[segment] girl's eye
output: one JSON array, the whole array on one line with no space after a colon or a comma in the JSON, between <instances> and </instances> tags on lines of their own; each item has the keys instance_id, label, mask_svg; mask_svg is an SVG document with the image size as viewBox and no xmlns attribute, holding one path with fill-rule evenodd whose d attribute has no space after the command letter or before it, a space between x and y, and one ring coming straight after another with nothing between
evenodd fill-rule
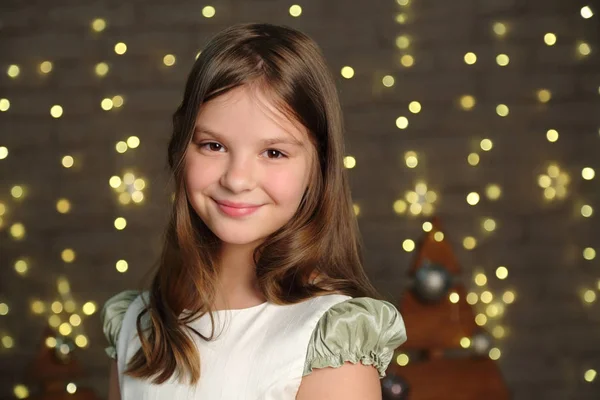
<instances>
[{"instance_id":1,"label":"girl's eye","mask_svg":"<svg viewBox=\"0 0 600 400\"><path fill-rule=\"evenodd\" d=\"M269 149L265 151L271 155L273 155L276 157L268 157L266 158L273 159L277 159L288 158L285 154L278 150L274 149ZM207 145L209 150L215 149L210 147L211 145L218 146L220 146L214 151L218 151L224 147L218 143L214 142L205 142L207 143L202 143L198 145L201 148L205 148Z\"/></svg>"},{"instance_id":2,"label":"girl's eye","mask_svg":"<svg viewBox=\"0 0 600 400\"><path fill-rule=\"evenodd\" d=\"M209 149L211 149L210 146L211 145L221 146L222 147L219 143L213 142L205 142L207 143L203 143L199 145L200 148L204 148L205 146L209 146ZM218 149L217 150L218 152Z\"/></svg>"},{"instance_id":3,"label":"girl's eye","mask_svg":"<svg viewBox=\"0 0 600 400\"><path fill-rule=\"evenodd\" d=\"M277 150L273 149L270 149L266 151L269 152L271 152L271 154L278 154L282 156L280 157L275 157L274 159L286 158L287 156L285 155L281 152Z\"/></svg>"}]
</instances>

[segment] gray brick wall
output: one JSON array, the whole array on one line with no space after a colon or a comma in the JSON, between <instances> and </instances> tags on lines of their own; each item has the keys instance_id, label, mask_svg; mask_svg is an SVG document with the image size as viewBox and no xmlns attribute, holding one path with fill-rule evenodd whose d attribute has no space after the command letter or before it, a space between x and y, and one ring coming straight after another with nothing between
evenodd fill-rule
<instances>
[{"instance_id":1,"label":"gray brick wall","mask_svg":"<svg viewBox=\"0 0 600 400\"><path fill-rule=\"evenodd\" d=\"M0 202L8 208L0 228L0 301L9 304L9 314L0 317L0 335L9 334L16 342L10 350L0 346L0 397L11 397L14 384L27 381L23 373L40 340L45 318L30 313L29 302L35 297L49 302L57 298L55 278L66 274L78 305L90 300L100 305L113 293L138 284L157 256L170 193L165 174L166 143L170 132L170 116L180 100L185 77L208 36L235 22L262 21L285 24L304 30L320 44L336 74L346 64L356 69L354 79L338 78L347 125L347 150L358 162L350 172L354 200L361 206L360 224L366 247L366 267L375 285L394 303L406 286L406 271L413 255L400 248L404 238L419 239L423 218L394 215L392 203L421 178L438 194L436 210L463 267L465 285L476 290L471 274L481 268L489 277L488 287L498 296L506 289L515 289L518 301L508 306L500 322L510 333L496 344L503 354L498 362L515 399L596 399L600 394L599 378L589 384L582 379L586 369L600 370L600 301L584 305L578 292L582 288L598 288L600 255L590 262L581 257L583 247L600 248L598 179L582 181L581 168L588 166L600 171L600 51L599 28L600 7L593 2L549 0L456 1L412 0L406 8L393 1L305 1L301 18L291 18L288 3L267 0L214 2L216 16L210 19L202 17L203 2L84 1L22 2L5 0L0 7L0 98L10 99L10 110L0 113L0 145L8 148L9 156L0 161ZM97 312L82 323L91 346L76 353L89 376L80 382L105 397L108 360L103 351L104 341ZM144 206L120 206L107 180L130 167L147 181ZM572 176L566 200L546 203L536 182L550 161ZM409 53L417 60L412 68L401 67L394 39L402 33L412 37ZM140 137L141 146L122 155L114 152L115 143L132 135ZM106 112L100 109L100 100L119 94L125 97L124 107ZM20 221L27 227L27 239L17 242L9 235L9 226ZM482 192L489 182L502 186L502 198L489 202ZM473 94L478 104L468 113L456 106L459 96ZM20 276L13 269L14 260L25 255L30 261L28 274ZM405 150L419 153L419 167L410 170L403 162ZM63 196L69 199L73 208L69 214L57 214L54 203ZM482 234L481 219L494 217L499 227L489 235ZM576 44L582 39L591 45L592 53L583 59L576 56ZM100 34L89 30L93 18L105 18L108 27ZM75 263L63 263L59 253L68 246L77 252ZM543 88L553 92L550 103L538 103L534 91ZM22 184L28 193L21 201L11 198L10 188ZM476 236L479 246L470 252L461 246L464 236ZM108 62L110 72L102 79L93 74L96 63ZM500 39L491 31L495 22L505 22L509 32ZM474 150L482 155L479 167L469 167L465 157ZM504 282L493 278L498 265L507 265L510 275ZM469 207L464 198L472 190L483 195L478 205ZM76 157L76 166L65 170L59 162L66 153ZM45 76L37 72L40 61L53 61L53 71ZM57 120L48 115L52 104L62 104L64 116ZM394 120L402 114L411 121L407 130L397 130ZM494 59L499 52L510 55L510 65L499 68ZM482 153L477 146L482 138L493 139L494 149ZM557 143L548 143L544 133L552 127L561 133ZM126 274L115 272L115 262L122 257L130 263ZM596 211L591 218L580 217L580 204L590 204ZM117 216L127 217L128 227L117 232L112 225ZM112 47L121 40L129 46L126 55L116 56ZM559 39L552 48L543 43L544 33L554 32ZM510 106L510 115L503 119L494 113L499 103ZM462 57L470 50L478 56L477 64L468 67ZM386 73L395 76L396 85L385 89L380 80ZM587 4L596 12L592 18L583 20L578 11ZM174 67L163 66L162 57L169 52L178 58ZM424 107L419 114L411 114L406 107L415 99ZM5 71L12 64L20 65L20 75L12 80ZM403 26L393 20L402 11L409 19Z\"/></svg>"}]
</instances>

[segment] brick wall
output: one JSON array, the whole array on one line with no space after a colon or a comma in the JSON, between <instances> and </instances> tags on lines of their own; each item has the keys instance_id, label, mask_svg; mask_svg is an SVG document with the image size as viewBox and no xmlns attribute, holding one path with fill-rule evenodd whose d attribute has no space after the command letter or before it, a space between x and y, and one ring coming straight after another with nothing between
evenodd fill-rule
<instances>
[{"instance_id":1,"label":"brick wall","mask_svg":"<svg viewBox=\"0 0 600 400\"><path fill-rule=\"evenodd\" d=\"M391 205L421 179L439 195L435 207L463 267L465 285L480 293L471 276L481 270L488 276L488 288L497 296L514 289L517 299L493 325L505 326L508 335L495 344L503 353L498 362L516 399L593 399L600 395L599 381L585 382L584 371L600 368L600 314L597 301L586 305L580 294L583 288L599 293L600 255L590 262L582 257L584 247L600 249L597 219L600 203L597 179L582 180L583 167L600 168L600 73L599 6L581 1L456 1L412 0L407 7L392 1L304 1L300 18L289 16L289 4L267 0L215 2L216 15L211 19L202 17L203 2L76 1L22 2L5 0L0 7L0 98L10 100L10 109L0 113L0 144L10 152L0 163L0 202L7 208L0 225L0 301L9 305L9 314L0 317L0 336L11 335L15 344L9 349L0 346L0 397L11 396L15 383L26 382L23 371L36 352L45 318L31 313L29 303L35 297L47 302L57 298L56 277L67 275L76 304L93 301L100 305L114 292L137 285L157 255L170 193L165 166L170 116L181 99L185 77L208 36L235 22L262 21L285 24L304 30L320 44L337 76L346 118L348 152L358 163L350 172L354 200L361 209L359 220L365 243L368 274L389 300L395 302L406 285L406 271L413 255L401 249L404 239L420 239L423 216L396 215ZM90 376L81 382L105 396L108 363L98 313L84 319L83 328L90 344L78 357ZM120 206L107 181L130 167L147 182L144 205ZM546 201L536 179L553 161L571 177L564 201ZM140 137L141 147L118 154L114 144L133 135ZM100 100L117 95L125 97L124 106L103 112ZM483 194L489 182L500 185L503 195L495 202ZM474 95L477 105L468 112L456 105L462 95ZM10 236L10 226L21 221L28 232L22 241ZM405 165L404 152L416 151L420 163L413 170ZM56 200L65 197L73 207L67 215L56 212ZM29 258L27 274L16 274L13 264L21 257ZM483 217L495 219L498 229L485 235L481 227ZM74 248L77 260L69 264L60 259L62 249ZM537 89L550 89L553 99L543 104L535 98ZM89 26L94 18L105 18L106 30L94 33ZM396 36L409 35L411 44L405 51L395 47ZM110 65L109 73L100 79L93 71L99 61ZM500 282L493 273L500 264L509 268L509 278ZM476 249L466 251L461 242L468 235L479 240ZM591 45L591 55L578 57L577 46L581 40ZM471 207L464 199L472 190L481 194L481 202ZM127 229L117 232L112 223L117 216L127 217ZM346 80L338 73L345 64L354 67L355 77ZM48 112L53 104L61 104L65 115L55 120ZM127 259L130 269L122 275L115 270L116 260ZM466 162L469 152L480 153L480 164L474 168ZM63 155L73 155L76 164L67 170L60 165ZM127 43L128 51L119 57L112 49L119 40ZM403 67L399 61L402 54L414 55L414 67ZM495 146L488 153L479 149L479 141L489 137ZM409 128L400 131L394 122L400 115L409 118ZM39 73L39 64L47 59L54 64L50 74ZM553 128L561 134L555 144L546 140L546 130ZM9 193L14 185L25 187L25 195L17 200ZM174 66L166 67L161 60L167 52L178 57ZM414 115L406 108L411 101L420 101L423 111ZM585 219L579 210L584 203L593 206L595 214ZM557 44L547 47L543 39L546 32L556 33ZM467 66L462 57L469 51L478 55L476 64ZM511 109L507 118L496 115L496 105L505 104ZM511 58L505 68L496 64L496 55L503 53ZM380 81L384 75L394 75L395 85L387 89ZM508 27L504 37L492 32L497 21ZM588 4L596 14L585 20L579 10ZM19 75L11 79L6 71L13 63L20 67ZM399 12L407 16L404 25L394 21Z\"/></svg>"}]
</instances>

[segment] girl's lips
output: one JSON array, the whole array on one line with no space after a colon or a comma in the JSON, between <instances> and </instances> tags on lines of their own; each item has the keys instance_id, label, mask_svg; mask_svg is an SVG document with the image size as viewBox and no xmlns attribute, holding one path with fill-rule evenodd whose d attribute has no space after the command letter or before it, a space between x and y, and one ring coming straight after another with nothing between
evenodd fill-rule
<instances>
[{"instance_id":1,"label":"girl's lips","mask_svg":"<svg viewBox=\"0 0 600 400\"><path fill-rule=\"evenodd\" d=\"M219 203L215 201L219 209L224 213L229 216L235 217L239 217L249 215L253 213L258 210L261 206L246 207L240 208L227 206L223 204Z\"/></svg>"}]
</instances>

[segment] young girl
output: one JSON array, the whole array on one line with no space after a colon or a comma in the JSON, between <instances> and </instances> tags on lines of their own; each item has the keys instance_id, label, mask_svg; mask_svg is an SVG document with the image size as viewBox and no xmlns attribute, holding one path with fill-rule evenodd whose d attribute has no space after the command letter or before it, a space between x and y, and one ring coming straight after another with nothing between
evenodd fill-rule
<instances>
[{"instance_id":1,"label":"young girl","mask_svg":"<svg viewBox=\"0 0 600 400\"><path fill-rule=\"evenodd\" d=\"M343 162L344 153L342 116L334 80L317 45L306 35L286 27L267 24L240 24L222 31L210 41L193 66L186 85L183 100L173 116L173 133L168 148L168 159L175 185L175 195L159 266L148 291L123 291L107 301L102 310L103 328L110 345L106 352L113 358L108 399L259 399L263 400L310 399L381 400L380 383L395 349L407 339L402 317L393 305L381 299L363 271L360 239Z\"/></svg>"}]
</instances>

